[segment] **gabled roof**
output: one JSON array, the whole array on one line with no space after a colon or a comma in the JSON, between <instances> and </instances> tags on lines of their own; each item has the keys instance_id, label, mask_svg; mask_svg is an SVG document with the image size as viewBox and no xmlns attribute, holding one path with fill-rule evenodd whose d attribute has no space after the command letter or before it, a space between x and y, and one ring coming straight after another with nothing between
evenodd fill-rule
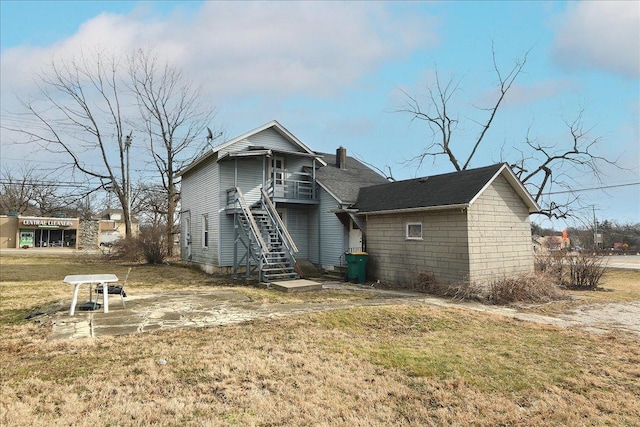
<instances>
[{"instance_id":1,"label":"gabled roof","mask_svg":"<svg viewBox=\"0 0 640 427\"><path fill-rule=\"evenodd\" d=\"M321 186L326 190L340 203L344 205L350 205L356 202L359 190L363 187L387 183L389 182L382 176L353 157L347 156L346 169L340 169L336 164L336 154L322 153L316 153L322 156L327 166L320 167L316 172L316 179Z\"/></svg>"},{"instance_id":2,"label":"gabled roof","mask_svg":"<svg viewBox=\"0 0 640 427\"><path fill-rule=\"evenodd\" d=\"M510 184L527 206L530 213L540 211L538 205L512 171L507 164L502 163L485 167L432 176L401 181L362 188L359 193L358 200L354 207L361 213L376 214L398 212L465 208L471 206L484 191L501 174Z\"/></svg>"},{"instance_id":3,"label":"gabled roof","mask_svg":"<svg viewBox=\"0 0 640 427\"><path fill-rule=\"evenodd\" d=\"M214 147L208 152L194 161L188 166L176 175L181 176L193 169L203 162L217 155L222 150L234 144L259 133L267 129L272 128L290 142L294 145L300 148L301 152L310 155L315 155L315 153L278 122L274 120L259 127L239 136L218 145Z\"/></svg>"}]
</instances>

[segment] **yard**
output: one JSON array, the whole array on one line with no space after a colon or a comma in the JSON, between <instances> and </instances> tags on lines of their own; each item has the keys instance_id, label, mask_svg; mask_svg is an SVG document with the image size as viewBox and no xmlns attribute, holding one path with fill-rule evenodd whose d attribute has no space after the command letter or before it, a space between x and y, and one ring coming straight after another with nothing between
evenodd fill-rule
<instances>
[{"instance_id":1,"label":"yard","mask_svg":"<svg viewBox=\"0 0 640 427\"><path fill-rule=\"evenodd\" d=\"M1 254L0 259L0 424L4 426L163 425L226 426L265 425L363 426L416 425L640 425L640 335L613 330L597 334L510 319L498 314L473 311L460 308L398 302L375 306L358 306L361 295L327 290L310 294L282 294L255 288L240 288L257 305L351 301L354 307L205 328L178 328L138 334L81 339L51 340L51 326L24 319L28 314L56 307L68 307L72 289L60 281L67 274L109 271L123 276L129 265L106 264L104 258L87 256L30 256ZM231 289L226 278L208 276L185 267L165 266L136 266L129 292L206 292ZM572 300L526 308L529 312L554 315L586 305L640 302L640 271L612 270L605 276L603 286L611 292L570 293ZM122 308L113 300L113 313Z\"/></svg>"}]
</instances>

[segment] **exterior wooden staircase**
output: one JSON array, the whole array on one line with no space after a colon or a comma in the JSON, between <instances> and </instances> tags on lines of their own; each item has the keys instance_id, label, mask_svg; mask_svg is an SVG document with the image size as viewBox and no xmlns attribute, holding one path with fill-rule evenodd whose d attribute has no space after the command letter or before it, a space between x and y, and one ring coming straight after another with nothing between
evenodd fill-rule
<instances>
[{"instance_id":1,"label":"exterior wooden staircase","mask_svg":"<svg viewBox=\"0 0 640 427\"><path fill-rule=\"evenodd\" d=\"M257 270L259 282L268 282L297 279L298 275L295 268L295 254L298 250L266 192L262 189L260 201L252 206L249 206L239 188L235 188L234 202L239 208L234 212L235 218L234 261L233 272L236 276L240 265L245 265L247 279ZM244 248L244 254L239 258L241 246Z\"/></svg>"}]
</instances>

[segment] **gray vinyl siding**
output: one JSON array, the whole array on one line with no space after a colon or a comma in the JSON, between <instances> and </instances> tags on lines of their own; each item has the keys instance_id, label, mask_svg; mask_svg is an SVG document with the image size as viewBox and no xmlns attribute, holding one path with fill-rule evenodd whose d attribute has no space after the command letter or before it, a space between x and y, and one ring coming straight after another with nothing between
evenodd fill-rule
<instances>
[{"instance_id":1,"label":"gray vinyl siding","mask_svg":"<svg viewBox=\"0 0 640 427\"><path fill-rule=\"evenodd\" d=\"M307 259L312 263L316 265L320 265L320 256L319 233L319 223L318 221L319 205L315 205L309 208L309 217L308 222L309 228L309 232L308 236L309 240L308 244L309 248L308 255Z\"/></svg>"},{"instance_id":2,"label":"gray vinyl siding","mask_svg":"<svg viewBox=\"0 0 640 427\"><path fill-rule=\"evenodd\" d=\"M217 215L220 205L218 196L219 192L219 171L216 162L210 162L184 176L181 185L182 198L181 203L184 210L188 210L191 220L191 262L214 266L217 264L218 248L216 243L219 226L217 219ZM203 223L203 214L208 214L209 220L209 245L206 249L202 247ZM186 249L182 256L186 257Z\"/></svg>"},{"instance_id":3,"label":"gray vinyl siding","mask_svg":"<svg viewBox=\"0 0 640 427\"><path fill-rule=\"evenodd\" d=\"M219 213L220 231L218 238L220 247L218 265L221 267L229 267L233 266L234 229L234 214L227 214L223 211ZM246 251L242 245L240 244L238 248L238 255L240 259Z\"/></svg>"},{"instance_id":4,"label":"gray vinyl siding","mask_svg":"<svg viewBox=\"0 0 640 427\"><path fill-rule=\"evenodd\" d=\"M227 190L231 188L238 187L242 191L246 201L250 205L260 199L260 189L262 185L262 174L263 169L262 158L258 158L231 160L219 162L222 177L221 181L222 185L219 196L222 203L226 203ZM233 265L234 236L234 218L233 214L228 214L223 210L219 215L220 232L218 238L220 248L219 255L219 266L229 267ZM238 248L239 259L245 252L241 244Z\"/></svg>"},{"instance_id":5,"label":"gray vinyl siding","mask_svg":"<svg viewBox=\"0 0 640 427\"><path fill-rule=\"evenodd\" d=\"M290 204L279 204L278 207L287 208L287 222L285 225L295 243L298 248L299 252L295 254L296 258L305 259L309 259L309 240L310 222L309 213L310 209L315 209L315 206L298 206Z\"/></svg>"},{"instance_id":6,"label":"gray vinyl siding","mask_svg":"<svg viewBox=\"0 0 640 427\"><path fill-rule=\"evenodd\" d=\"M280 133L273 129L269 128L248 138L251 144L255 146L263 146L275 150L293 152L299 152L300 148L283 137Z\"/></svg>"},{"instance_id":7,"label":"gray vinyl siding","mask_svg":"<svg viewBox=\"0 0 640 427\"><path fill-rule=\"evenodd\" d=\"M262 147L279 151L297 152L301 149L289 141L276 131L272 129L266 129L256 134L248 137L220 150L219 156L221 157L228 153L233 152L242 151L251 146Z\"/></svg>"},{"instance_id":8,"label":"gray vinyl siding","mask_svg":"<svg viewBox=\"0 0 640 427\"><path fill-rule=\"evenodd\" d=\"M320 222L321 256L321 261L322 266L338 266L343 262L342 258L347 246L348 236L346 228L333 212L338 208L338 203L327 191L320 187L320 193L321 201L319 207Z\"/></svg>"}]
</instances>

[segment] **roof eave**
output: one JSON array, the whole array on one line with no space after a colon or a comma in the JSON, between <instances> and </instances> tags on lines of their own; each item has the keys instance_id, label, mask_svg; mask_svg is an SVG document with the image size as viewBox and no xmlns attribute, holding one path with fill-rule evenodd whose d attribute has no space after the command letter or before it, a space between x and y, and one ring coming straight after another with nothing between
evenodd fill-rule
<instances>
[{"instance_id":1,"label":"roof eave","mask_svg":"<svg viewBox=\"0 0 640 427\"><path fill-rule=\"evenodd\" d=\"M315 152L308 147L297 138L276 120L272 120L272 121L232 139L212 148L208 153L197 159L183 170L177 173L176 176L182 176L221 150L242 140L252 136L269 128L274 127L278 133L284 136L308 154L315 155ZM327 165L322 159L317 158L318 162L325 166Z\"/></svg>"},{"instance_id":2,"label":"roof eave","mask_svg":"<svg viewBox=\"0 0 640 427\"><path fill-rule=\"evenodd\" d=\"M409 208L401 209L391 209L379 211L375 211L365 212L359 211L358 214L361 215L382 215L387 214L408 213L412 213L426 211L456 210L461 209L465 209L471 206L467 203L461 203L463 204L444 205L424 207Z\"/></svg>"}]
</instances>

